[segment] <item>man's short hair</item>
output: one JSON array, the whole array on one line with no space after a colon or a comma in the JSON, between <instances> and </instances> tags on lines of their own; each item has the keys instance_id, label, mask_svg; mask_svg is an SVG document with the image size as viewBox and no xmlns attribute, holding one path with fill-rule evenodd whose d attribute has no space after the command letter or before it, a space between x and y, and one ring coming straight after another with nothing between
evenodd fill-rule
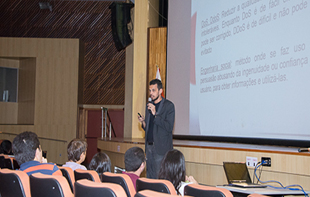
<instances>
[{"instance_id":1,"label":"man's short hair","mask_svg":"<svg viewBox=\"0 0 310 197\"><path fill-rule=\"evenodd\" d=\"M29 161L33 161L35 157L37 147L38 148L40 149L40 143L37 134L34 133L29 131L24 131L26 132L21 133L14 138L12 148L15 158L17 161L19 165L20 165Z\"/></svg>"},{"instance_id":2,"label":"man's short hair","mask_svg":"<svg viewBox=\"0 0 310 197\"><path fill-rule=\"evenodd\" d=\"M162 84L161 80L157 79L152 79L154 80L151 80L149 85L153 85L157 84L158 90L162 89Z\"/></svg>"},{"instance_id":3,"label":"man's short hair","mask_svg":"<svg viewBox=\"0 0 310 197\"><path fill-rule=\"evenodd\" d=\"M71 161L76 162L80 160L80 157L82 153L86 152L87 146L87 145L86 141L79 139L74 139L68 144L67 148L68 160Z\"/></svg>"},{"instance_id":4,"label":"man's short hair","mask_svg":"<svg viewBox=\"0 0 310 197\"><path fill-rule=\"evenodd\" d=\"M138 147L133 147L129 149L128 149L125 154L124 158L125 168L126 171L137 171L141 165L145 160L145 155L143 149L142 149Z\"/></svg>"}]
</instances>

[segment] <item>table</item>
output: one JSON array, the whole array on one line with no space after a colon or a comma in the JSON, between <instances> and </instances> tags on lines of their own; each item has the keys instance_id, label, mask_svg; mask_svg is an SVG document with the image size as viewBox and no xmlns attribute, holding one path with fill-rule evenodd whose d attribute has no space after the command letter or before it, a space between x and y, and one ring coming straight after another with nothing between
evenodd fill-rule
<instances>
[{"instance_id":1,"label":"table","mask_svg":"<svg viewBox=\"0 0 310 197\"><path fill-rule=\"evenodd\" d=\"M281 189L276 189L271 187L261 188L245 188L233 186L218 186L216 187L223 188L224 188L230 191L234 196L234 197L238 196L242 197L255 193L270 196L277 196L294 195L304 195L304 193L300 190ZM306 191L306 193L310 194L310 191Z\"/></svg>"}]
</instances>

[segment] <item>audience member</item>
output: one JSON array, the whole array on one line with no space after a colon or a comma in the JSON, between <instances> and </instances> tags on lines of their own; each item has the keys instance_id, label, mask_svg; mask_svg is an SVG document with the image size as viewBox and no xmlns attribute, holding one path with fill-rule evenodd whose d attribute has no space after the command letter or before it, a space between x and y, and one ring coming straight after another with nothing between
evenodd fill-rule
<instances>
[{"instance_id":1,"label":"audience member","mask_svg":"<svg viewBox=\"0 0 310 197\"><path fill-rule=\"evenodd\" d=\"M22 133L21 133L14 138L12 147L14 155L16 160L20 166L20 170L25 172L29 175L39 172L43 174L52 175L62 175L61 171L58 168L55 164L51 163L47 163L47 160L43 157L42 156L42 151L40 143L38 137L35 133L27 131Z\"/></svg>"},{"instance_id":2,"label":"audience member","mask_svg":"<svg viewBox=\"0 0 310 197\"><path fill-rule=\"evenodd\" d=\"M126 151L124 158L125 168L126 172L123 172L123 173L128 175L131 179L133 183L135 188L136 188L136 181L140 176L140 175L143 171L146 165L145 153L144 153L143 149L142 149L138 147L132 147Z\"/></svg>"},{"instance_id":3,"label":"audience member","mask_svg":"<svg viewBox=\"0 0 310 197\"><path fill-rule=\"evenodd\" d=\"M12 150L12 145L11 141L7 140L3 140L0 146L0 154L11 155L13 155Z\"/></svg>"},{"instance_id":4,"label":"audience member","mask_svg":"<svg viewBox=\"0 0 310 197\"><path fill-rule=\"evenodd\" d=\"M110 159L107 154L106 154L102 152L97 152L93 157L89 165L89 170L94 170L99 174L100 180L101 178L101 177L104 172L111 172L111 163Z\"/></svg>"},{"instance_id":5,"label":"audience member","mask_svg":"<svg viewBox=\"0 0 310 197\"><path fill-rule=\"evenodd\" d=\"M198 184L196 180L191 176L187 177L186 175L185 162L184 155L179 151L175 149L174 149L167 152L162 161L158 179L162 179L169 180L174 186L178 194L184 196L184 187L189 184Z\"/></svg>"},{"instance_id":6,"label":"audience member","mask_svg":"<svg viewBox=\"0 0 310 197\"><path fill-rule=\"evenodd\" d=\"M86 141L79 139L74 139L68 144L67 148L68 160L63 166L64 167L69 167L73 170L80 169L87 170L87 168L80 164L85 161L86 155L87 145Z\"/></svg>"}]
</instances>

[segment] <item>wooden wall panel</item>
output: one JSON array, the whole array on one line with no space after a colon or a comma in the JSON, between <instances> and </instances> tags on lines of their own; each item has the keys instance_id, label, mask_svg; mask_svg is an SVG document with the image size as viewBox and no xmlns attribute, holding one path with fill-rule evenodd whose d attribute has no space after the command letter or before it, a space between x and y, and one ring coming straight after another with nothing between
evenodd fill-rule
<instances>
[{"instance_id":1,"label":"wooden wall panel","mask_svg":"<svg viewBox=\"0 0 310 197\"><path fill-rule=\"evenodd\" d=\"M271 157L272 162L272 166L263 168L262 180L277 180L285 185L294 184L300 184L310 189L310 185L303 181L305 180L310 181L310 171L306 164L306 163L310 161L310 157L306 154L290 153L285 152L257 151L227 149L209 148L196 148L173 146L182 152L186 159L188 168L187 169L187 173L196 177L198 181L206 184L217 185L227 183L222 164L225 161L240 162L244 162L247 156L259 158L259 161L261 157ZM254 169L253 167L249 167L250 174L253 180L253 173Z\"/></svg>"},{"instance_id":2,"label":"wooden wall panel","mask_svg":"<svg viewBox=\"0 0 310 197\"><path fill-rule=\"evenodd\" d=\"M26 59L22 59L20 60L18 84L18 115L17 120L18 118L18 124L34 124L34 120L35 100L35 87L36 65L36 59L34 58L28 58Z\"/></svg>"},{"instance_id":3,"label":"wooden wall panel","mask_svg":"<svg viewBox=\"0 0 310 197\"><path fill-rule=\"evenodd\" d=\"M140 25L135 25L134 30L133 62L133 66L131 71L127 70L126 76L133 80L131 86L125 88L127 93L125 104L125 117L124 131L125 137L131 137L135 138L144 136L144 131L143 131L137 118L137 113L140 112L143 116L143 112L145 109L145 105L147 100L145 98L146 93L147 67L147 35L149 8L148 1L135 1L134 16L134 23Z\"/></svg>"},{"instance_id":4,"label":"wooden wall panel","mask_svg":"<svg viewBox=\"0 0 310 197\"><path fill-rule=\"evenodd\" d=\"M2 57L4 58L0 58L0 67L16 68L19 68L19 64L20 62L18 58L12 59L13 58L8 58Z\"/></svg>"},{"instance_id":5,"label":"wooden wall panel","mask_svg":"<svg viewBox=\"0 0 310 197\"><path fill-rule=\"evenodd\" d=\"M61 125L72 124L72 125L76 123L77 102L77 98L78 72L78 59L68 58L57 58L57 60L52 57L48 58L42 57L44 58L37 58L37 64L44 65L44 67L37 67L36 99L36 112L35 110L36 117L35 122L39 122L43 124L56 124L56 123ZM38 100L42 100L43 102L37 103Z\"/></svg>"},{"instance_id":6,"label":"wooden wall panel","mask_svg":"<svg viewBox=\"0 0 310 197\"><path fill-rule=\"evenodd\" d=\"M0 102L0 124L17 124L18 104L14 102Z\"/></svg>"},{"instance_id":7,"label":"wooden wall panel","mask_svg":"<svg viewBox=\"0 0 310 197\"><path fill-rule=\"evenodd\" d=\"M240 162L245 162L246 156L261 158L262 156L271 157L272 163L272 167L263 167L263 171L261 175L261 180L265 181L270 180L275 180L279 181L284 185L299 184L303 186L305 190L310 190L310 171L308 164L310 161L309 153L300 153L275 151L253 150L231 148L205 147L189 147L177 145L174 145L174 148L180 150L184 155L186 162L186 175L192 175L200 184L215 185L213 186L227 184L227 180L223 168L223 161ZM137 140L136 143L130 142L112 141L98 140L98 148L109 154L113 159L115 155L123 155L129 147L137 146L144 149L144 144L140 142L144 140ZM115 159L115 163L112 165L122 166L123 160ZM249 167L250 176L253 180L254 167Z\"/></svg>"},{"instance_id":8,"label":"wooden wall panel","mask_svg":"<svg viewBox=\"0 0 310 197\"><path fill-rule=\"evenodd\" d=\"M17 124L18 120L17 116L18 112L18 105L17 103L9 102L0 102L0 124ZM3 57L0 57L0 67L15 68L19 68L19 59L15 58L15 59ZM0 94L0 95L2 99L2 91Z\"/></svg>"},{"instance_id":9,"label":"wooden wall panel","mask_svg":"<svg viewBox=\"0 0 310 197\"><path fill-rule=\"evenodd\" d=\"M55 162L62 165L64 163L61 161L67 161L67 153L62 151L67 150L67 145L68 143L64 141L60 141L51 139L45 139L39 136L39 140L43 151L47 151L47 157L48 162ZM0 131L7 130L17 131L19 130L20 131L16 133L19 133L23 131L33 131L34 126L9 126L12 128L8 129L7 125L6 127L3 127L3 125L0 125ZM8 134L4 132L0 132L0 139L5 139L10 140L12 143L17 134ZM54 158L63 158L56 161L54 159ZM50 148L53 147L52 149Z\"/></svg>"},{"instance_id":10,"label":"wooden wall panel","mask_svg":"<svg viewBox=\"0 0 310 197\"><path fill-rule=\"evenodd\" d=\"M154 27L158 26L158 17L154 18L154 14L158 9L157 4L153 0L148 1L136 1L134 11L134 23L136 24L134 27L134 47L130 48L134 51L128 52L129 55L133 54L133 62L129 69L126 72L126 80L129 79L130 83L126 83L126 89L124 133L125 137L139 138L143 138L145 134L137 118L137 113L139 112L143 115L145 110L146 98L148 94L148 80L147 65L148 67L147 58L147 53L148 47L147 42L147 31L148 27ZM130 62L131 57L129 57L128 62Z\"/></svg>"},{"instance_id":11,"label":"wooden wall panel","mask_svg":"<svg viewBox=\"0 0 310 197\"><path fill-rule=\"evenodd\" d=\"M5 37L28 37L51 38L78 38L84 42L85 54L83 58L85 67L83 75L84 79L84 84L82 88L83 94L83 101L80 103L87 104L124 105L125 83L125 50L119 52L115 49L111 27L111 12L108 7L114 1L68 1L54 0L49 2L52 6L52 11L48 10L40 10L39 5L40 0L0 0L0 7L1 12L0 17L0 36ZM47 51L42 51L41 56L48 56ZM59 51L66 54L65 47Z\"/></svg>"},{"instance_id":12,"label":"wooden wall panel","mask_svg":"<svg viewBox=\"0 0 310 197\"><path fill-rule=\"evenodd\" d=\"M167 28L165 27L160 27L156 28L149 28L148 31L148 82L156 78L157 66L158 66L160 70L161 80L163 85L164 95L166 92L166 58L167 52L166 48L167 42Z\"/></svg>"},{"instance_id":13,"label":"wooden wall panel","mask_svg":"<svg viewBox=\"0 0 310 197\"><path fill-rule=\"evenodd\" d=\"M159 7L160 1L163 1L161 0L148 0L149 7L148 10L149 14L148 12L148 27L158 27L159 23L159 15L158 17L161 8Z\"/></svg>"},{"instance_id":14,"label":"wooden wall panel","mask_svg":"<svg viewBox=\"0 0 310 197\"><path fill-rule=\"evenodd\" d=\"M35 84L27 90L32 92L35 88L34 105L34 120L33 125L30 129L38 135L42 144L49 153L49 159L54 162L59 163L63 163L67 160L66 153L66 144L76 137L77 129L78 107L78 82L80 66L79 61L80 54L79 49L80 41L77 39L53 39L31 38L0 38L0 57L22 58L21 68L29 66L35 61L35 68L30 66L29 71L33 73L35 69ZM0 128L4 133L17 134L26 129L25 125L0 125ZM19 110L21 118L28 115L26 109ZM29 78L25 77L21 82L29 83ZM25 98L28 98L27 91L23 93ZM29 95L30 100L33 99Z\"/></svg>"}]
</instances>

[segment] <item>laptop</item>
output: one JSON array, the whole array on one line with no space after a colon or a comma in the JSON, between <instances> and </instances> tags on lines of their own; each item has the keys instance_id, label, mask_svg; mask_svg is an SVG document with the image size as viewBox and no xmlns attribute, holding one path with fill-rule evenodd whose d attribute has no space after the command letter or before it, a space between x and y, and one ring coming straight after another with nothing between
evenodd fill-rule
<instances>
[{"instance_id":1,"label":"laptop","mask_svg":"<svg viewBox=\"0 0 310 197\"><path fill-rule=\"evenodd\" d=\"M265 185L264 185L252 183L251 179L246 163L240 162L223 162L223 165L224 169L227 179L229 186L233 186L247 188L263 188L267 186Z\"/></svg>"}]
</instances>

